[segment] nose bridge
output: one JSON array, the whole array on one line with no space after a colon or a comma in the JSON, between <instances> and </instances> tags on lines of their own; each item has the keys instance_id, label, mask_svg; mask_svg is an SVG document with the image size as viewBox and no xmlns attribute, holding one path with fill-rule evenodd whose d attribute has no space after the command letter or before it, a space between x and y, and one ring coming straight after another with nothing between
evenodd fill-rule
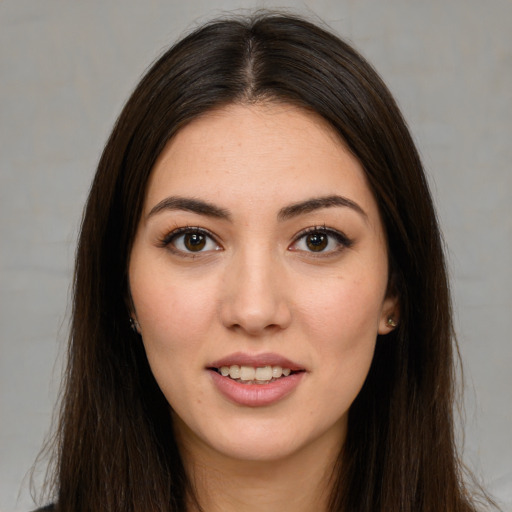
<instances>
[{"instance_id":1,"label":"nose bridge","mask_svg":"<svg viewBox=\"0 0 512 512\"><path fill-rule=\"evenodd\" d=\"M234 256L228 269L224 285L225 289L223 294L222 319L226 326L239 328L252 335L256 335L270 328L285 328L289 323L291 316L288 302L286 298L285 273L281 263L270 248L249 246L239 250Z\"/></svg>"}]
</instances>

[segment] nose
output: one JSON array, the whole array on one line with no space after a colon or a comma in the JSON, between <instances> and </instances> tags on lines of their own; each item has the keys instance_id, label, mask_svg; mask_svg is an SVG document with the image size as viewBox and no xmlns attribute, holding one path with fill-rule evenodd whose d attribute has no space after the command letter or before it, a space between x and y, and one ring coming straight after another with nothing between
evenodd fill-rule
<instances>
[{"instance_id":1,"label":"nose","mask_svg":"<svg viewBox=\"0 0 512 512\"><path fill-rule=\"evenodd\" d=\"M224 278L220 317L225 327L243 332L251 336L258 336L288 328L292 318L290 307L289 295L283 270L278 262L274 260L269 252L262 252L258 254L249 254L241 255L232 261Z\"/></svg>"}]
</instances>

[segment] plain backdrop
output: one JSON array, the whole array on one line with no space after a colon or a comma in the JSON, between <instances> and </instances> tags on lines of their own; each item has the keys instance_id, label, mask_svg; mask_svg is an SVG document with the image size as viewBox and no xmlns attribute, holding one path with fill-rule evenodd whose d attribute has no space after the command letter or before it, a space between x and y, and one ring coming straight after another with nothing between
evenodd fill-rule
<instances>
[{"instance_id":1,"label":"plain backdrop","mask_svg":"<svg viewBox=\"0 0 512 512\"><path fill-rule=\"evenodd\" d=\"M0 0L0 511L30 510L27 474L49 429L59 384L68 326L68 303L75 243L83 205L102 147L123 104L144 70L169 44L199 24L230 9L284 7L325 21L339 34L353 43L376 67L397 98L417 142L431 182L446 241L454 294L456 325L465 371L465 461L502 501L506 510L512 510L512 199L512 1L489 0L317 0L275 3L249 0L119 1Z\"/></svg>"}]
</instances>

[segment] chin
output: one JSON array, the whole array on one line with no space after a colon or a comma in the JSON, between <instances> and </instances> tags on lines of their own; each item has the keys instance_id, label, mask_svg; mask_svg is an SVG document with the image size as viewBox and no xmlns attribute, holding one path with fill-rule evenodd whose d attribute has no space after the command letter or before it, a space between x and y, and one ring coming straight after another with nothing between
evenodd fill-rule
<instances>
[{"instance_id":1,"label":"chin","mask_svg":"<svg viewBox=\"0 0 512 512\"><path fill-rule=\"evenodd\" d=\"M332 424L316 425L308 425L304 422L288 420L276 421L276 418L257 419L253 418L238 419L233 422L223 422L219 425L216 421L211 421L206 424L198 425L192 429L184 424L183 420L177 420L181 428L178 436L187 452L196 451L201 444L204 452L214 457L219 457L240 462L252 462L259 463L285 461L287 459L298 455L316 452L320 447L329 445L332 454L332 445L342 445L346 430L346 418L342 418Z\"/></svg>"},{"instance_id":2,"label":"chin","mask_svg":"<svg viewBox=\"0 0 512 512\"><path fill-rule=\"evenodd\" d=\"M284 439L268 433L259 436L253 436L249 438L237 436L237 439L227 439L222 442L219 441L211 446L224 456L234 460L250 462L273 462L285 459L297 452L301 450L301 443L294 443L292 439L293 435L288 436Z\"/></svg>"}]
</instances>

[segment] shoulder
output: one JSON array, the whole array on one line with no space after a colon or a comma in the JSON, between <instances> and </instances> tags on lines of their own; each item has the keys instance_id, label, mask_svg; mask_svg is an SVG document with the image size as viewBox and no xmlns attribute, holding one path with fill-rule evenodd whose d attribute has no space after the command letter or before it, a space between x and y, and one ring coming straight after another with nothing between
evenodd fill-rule
<instances>
[{"instance_id":1,"label":"shoulder","mask_svg":"<svg viewBox=\"0 0 512 512\"><path fill-rule=\"evenodd\" d=\"M34 512L51 512L55 511L55 507L54 504L51 504L44 507L39 508L33 511Z\"/></svg>"}]
</instances>

